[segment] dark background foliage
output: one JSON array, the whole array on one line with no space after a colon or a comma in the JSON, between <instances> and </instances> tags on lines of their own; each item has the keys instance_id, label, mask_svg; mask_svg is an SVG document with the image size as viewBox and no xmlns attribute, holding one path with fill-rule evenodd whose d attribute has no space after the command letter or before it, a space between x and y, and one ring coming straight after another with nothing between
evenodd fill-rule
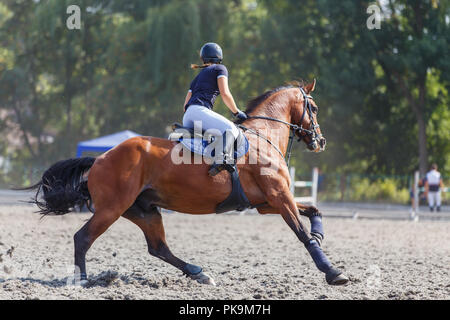
<instances>
[{"instance_id":1,"label":"dark background foliage","mask_svg":"<svg viewBox=\"0 0 450 320\"><path fill-rule=\"evenodd\" d=\"M369 16L365 9L374 2L359 0L261 0L257 1L185 0L158 1L138 0L61 0L55 1L3 0L0 4L0 130L1 180L4 185L29 183L33 176L55 161L74 156L77 142L127 129L146 135L166 136L169 124L182 118L182 104L190 82L197 72L189 69L190 63L199 63L198 50L207 41L218 42L224 48L225 62L229 70L231 90L242 110L247 101L266 90L296 79L319 80L314 97L320 108L319 121L329 143L327 151L319 155L303 152L304 146L297 146L294 164L300 172L308 172L312 166L319 166L324 173L350 173L392 175L408 175L419 168L423 174L431 162L437 162L445 175L450 174L449 47L449 1L390 0L379 3L384 17L379 30L369 30L365 24ZM66 29L67 5L78 4L81 9L82 30ZM220 100L215 109L229 117L230 115Z\"/></svg>"}]
</instances>

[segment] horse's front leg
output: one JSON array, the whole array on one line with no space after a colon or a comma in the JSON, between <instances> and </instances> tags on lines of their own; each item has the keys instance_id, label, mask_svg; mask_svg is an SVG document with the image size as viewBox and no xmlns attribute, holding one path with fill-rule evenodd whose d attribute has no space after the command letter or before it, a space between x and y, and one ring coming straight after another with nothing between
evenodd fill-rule
<instances>
[{"instance_id":1,"label":"horse's front leg","mask_svg":"<svg viewBox=\"0 0 450 320\"><path fill-rule=\"evenodd\" d=\"M322 215L316 207L312 206L307 206L297 202L296 204L300 214L309 218L311 225L311 235L317 240L319 245L321 246L324 238L324 233L322 221Z\"/></svg>"},{"instance_id":2,"label":"horse's front leg","mask_svg":"<svg viewBox=\"0 0 450 320\"><path fill-rule=\"evenodd\" d=\"M344 275L338 269L334 268L322 250L316 238L312 236L303 223L300 218L298 206L288 188L285 190L279 188L275 188L273 192L271 192L267 195L267 199L270 205L278 211L288 225L294 232L297 236L299 240L303 243L310 254L314 262L319 270L325 273L327 283L333 285L341 285L348 282L348 278Z\"/></svg>"},{"instance_id":3,"label":"horse's front leg","mask_svg":"<svg viewBox=\"0 0 450 320\"><path fill-rule=\"evenodd\" d=\"M300 214L309 218L311 225L311 229L310 233L312 237L316 239L320 247L321 246L324 238L324 233L322 221L322 215L316 207L312 206L307 206L297 202L296 205ZM258 208L258 212L261 214L280 214L279 210L274 208L268 205Z\"/></svg>"}]
</instances>

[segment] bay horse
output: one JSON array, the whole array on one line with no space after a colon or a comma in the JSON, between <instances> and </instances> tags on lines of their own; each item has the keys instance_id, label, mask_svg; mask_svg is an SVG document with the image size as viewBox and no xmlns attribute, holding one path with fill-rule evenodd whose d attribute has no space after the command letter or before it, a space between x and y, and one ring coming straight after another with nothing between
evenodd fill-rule
<instances>
[{"instance_id":1,"label":"bay horse","mask_svg":"<svg viewBox=\"0 0 450 320\"><path fill-rule=\"evenodd\" d=\"M72 211L75 206L87 203L95 208L94 214L74 236L76 276L85 284L87 280L85 257L88 250L96 239L102 234L120 217L126 218L138 226L144 233L149 253L176 267L189 277L201 283L214 284L214 280L204 272L201 267L187 263L174 255L167 245L160 208L194 215L215 213L215 209L231 192L230 175L225 170L213 178L208 175L209 164L174 164L171 154L178 143L162 138L141 136L129 139L96 158L86 157L59 161L48 169L37 184L28 188L37 190L33 202L38 205L42 214L60 215ZM327 284L340 285L347 283L349 279L339 270L334 268L321 249L323 234L321 213L314 207L296 203L290 189L290 175L284 157L288 150L291 132L304 141L312 152L324 151L325 140L317 123L317 106L310 95L316 85L315 81L305 86L291 85L277 88L264 94L250 102L246 111L250 118L242 123L251 149L237 164L243 189L250 203L254 204L260 214L279 214L305 246L319 270L324 273ZM307 216L311 223L311 233L299 216ZM259 151L266 148L266 154ZM253 164L248 163L253 156Z\"/></svg>"}]
</instances>

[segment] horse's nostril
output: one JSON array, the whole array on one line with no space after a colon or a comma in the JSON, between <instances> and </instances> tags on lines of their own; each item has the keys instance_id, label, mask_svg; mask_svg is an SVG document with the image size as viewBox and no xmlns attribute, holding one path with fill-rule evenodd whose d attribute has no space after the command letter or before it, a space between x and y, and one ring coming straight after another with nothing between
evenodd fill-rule
<instances>
[{"instance_id":1,"label":"horse's nostril","mask_svg":"<svg viewBox=\"0 0 450 320\"><path fill-rule=\"evenodd\" d=\"M324 138L322 138L319 143L320 143L320 145L322 148L325 147L326 143L326 139Z\"/></svg>"}]
</instances>

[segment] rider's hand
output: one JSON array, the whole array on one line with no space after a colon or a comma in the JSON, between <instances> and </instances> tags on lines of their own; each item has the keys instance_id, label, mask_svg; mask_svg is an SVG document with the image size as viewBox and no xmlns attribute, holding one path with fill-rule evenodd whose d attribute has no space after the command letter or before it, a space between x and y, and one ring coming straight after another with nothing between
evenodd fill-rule
<instances>
[{"instance_id":1,"label":"rider's hand","mask_svg":"<svg viewBox=\"0 0 450 320\"><path fill-rule=\"evenodd\" d=\"M242 120L247 120L248 118L247 114L241 111L236 112L238 113L233 114L237 119Z\"/></svg>"}]
</instances>

